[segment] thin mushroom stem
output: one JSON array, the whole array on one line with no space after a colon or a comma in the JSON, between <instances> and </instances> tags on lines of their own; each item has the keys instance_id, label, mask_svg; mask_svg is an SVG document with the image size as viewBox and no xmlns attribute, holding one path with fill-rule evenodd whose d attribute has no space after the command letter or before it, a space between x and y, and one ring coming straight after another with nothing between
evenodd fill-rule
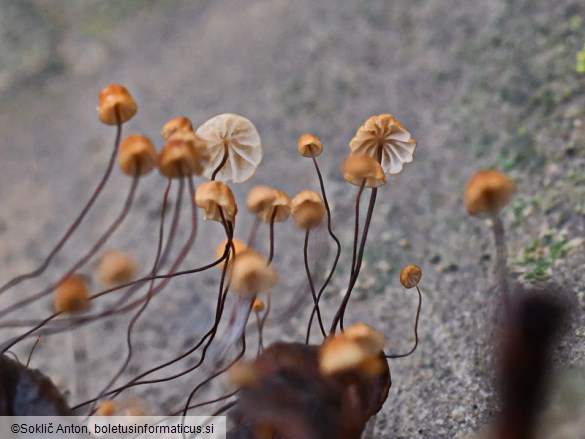
<instances>
[{"instance_id":1,"label":"thin mushroom stem","mask_svg":"<svg viewBox=\"0 0 585 439\"><path fill-rule=\"evenodd\" d=\"M74 332L73 324L70 325L70 330L67 334L71 344L71 348L75 372L74 375L74 383L73 387L74 391L74 398L78 400L82 400L86 398L88 393L87 386L87 347L86 349L87 342L84 328L80 328Z\"/></svg>"},{"instance_id":2,"label":"thin mushroom stem","mask_svg":"<svg viewBox=\"0 0 585 439\"><path fill-rule=\"evenodd\" d=\"M269 255L267 263L267 266L270 266L272 262L274 255L274 228L275 220L277 212L277 210L278 209L274 208L270 219L269 230L269 238L270 242L269 247Z\"/></svg>"},{"instance_id":3,"label":"thin mushroom stem","mask_svg":"<svg viewBox=\"0 0 585 439\"><path fill-rule=\"evenodd\" d=\"M368 233L373 213L377 194L377 188L373 188L371 192L370 199L363 232L358 254L357 256L356 265L354 272L350 279L348 287L341 304L335 316L330 329L330 334L334 334L338 323L343 331L343 320L347 304L360 272Z\"/></svg>"},{"instance_id":4,"label":"thin mushroom stem","mask_svg":"<svg viewBox=\"0 0 585 439\"><path fill-rule=\"evenodd\" d=\"M29 367L33 354L35 350L39 344L41 339L41 336L38 336L35 341L29 353L25 366L27 368Z\"/></svg>"},{"instance_id":5,"label":"thin mushroom stem","mask_svg":"<svg viewBox=\"0 0 585 439\"><path fill-rule=\"evenodd\" d=\"M216 177L218 172L221 170L228 160L229 154L228 142L225 139L223 143L224 145L224 150L222 159L218 166L215 168L211 176L211 180L214 181Z\"/></svg>"},{"instance_id":6,"label":"thin mushroom stem","mask_svg":"<svg viewBox=\"0 0 585 439\"><path fill-rule=\"evenodd\" d=\"M66 279L86 264L101 248L118 228L127 216L133 203L139 181L139 177L135 176L130 187L123 209L115 220L100 237L96 243L88 250L82 258L78 261L63 275L56 281L41 291L32 295L11 305L0 311L0 319L2 319L7 315L28 305L48 295L52 292Z\"/></svg>"},{"instance_id":7,"label":"thin mushroom stem","mask_svg":"<svg viewBox=\"0 0 585 439\"><path fill-rule=\"evenodd\" d=\"M113 169L120 143L122 131L122 126L118 106L114 107L117 124L116 136L114 143L114 147L104 174L90 198L78 216L68 228L64 234L42 263L35 269L27 273L19 275L5 283L0 289L1 294L24 281L38 276L44 272L54 257L62 248L76 230L87 214L90 210L103 189Z\"/></svg>"},{"instance_id":8,"label":"thin mushroom stem","mask_svg":"<svg viewBox=\"0 0 585 439\"><path fill-rule=\"evenodd\" d=\"M415 322L414 328L415 342L414 346L411 350L404 354L390 354L386 355L386 359L393 359L406 357L414 353L417 348L419 342L418 331L418 325L422 302L422 297L420 289L419 289L418 284L416 287L418 295L418 304Z\"/></svg>"},{"instance_id":9,"label":"thin mushroom stem","mask_svg":"<svg viewBox=\"0 0 585 439\"><path fill-rule=\"evenodd\" d=\"M260 225L260 217L256 215L247 241L247 246L250 248L254 248L255 241L258 229Z\"/></svg>"},{"instance_id":10,"label":"thin mushroom stem","mask_svg":"<svg viewBox=\"0 0 585 439\"><path fill-rule=\"evenodd\" d=\"M312 154L312 158L318 177L321 191L327 214L327 222L328 232L331 238L335 241L337 249L333 264L329 273L317 295L317 306L322 295L329 283L336 269L341 253L341 245L339 240L332 230L332 223L331 212L326 193L323 178L317 162L316 157ZM306 344L309 344L310 333L313 321L316 311L316 306L314 306L312 310L308 325L306 341Z\"/></svg>"},{"instance_id":11,"label":"thin mushroom stem","mask_svg":"<svg viewBox=\"0 0 585 439\"><path fill-rule=\"evenodd\" d=\"M265 307L264 313L258 324L259 338L259 344L258 355L260 354L263 349L264 351L263 340L263 330L268 316L271 308L271 294L267 294L266 305L266 309Z\"/></svg>"},{"instance_id":12,"label":"thin mushroom stem","mask_svg":"<svg viewBox=\"0 0 585 439\"><path fill-rule=\"evenodd\" d=\"M236 389L236 390L217 398L204 402L192 405L187 408L187 410L190 410L208 405L222 401L234 396L239 392L239 389ZM176 416L180 414L181 414L184 409L183 408L173 413L171 413L171 416Z\"/></svg>"},{"instance_id":13,"label":"thin mushroom stem","mask_svg":"<svg viewBox=\"0 0 585 439\"><path fill-rule=\"evenodd\" d=\"M353 243L351 272L350 276L353 276L356 268L357 257L359 234L359 226L360 206L360 202L365 186L366 180L365 178L360 186L358 193L356 197L355 210L354 238Z\"/></svg>"},{"instance_id":14,"label":"thin mushroom stem","mask_svg":"<svg viewBox=\"0 0 585 439\"><path fill-rule=\"evenodd\" d=\"M494 213L491 217L493 231L496 249L496 265L495 269L497 282L501 292L501 296L504 307L504 311L508 317L510 314L510 307L509 286L507 274L507 254L505 242L505 233L503 223L499 215Z\"/></svg>"},{"instance_id":15,"label":"thin mushroom stem","mask_svg":"<svg viewBox=\"0 0 585 439\"><path fill-rule=\"evenodd\" d=\"M314 284L309 267L308 260L308 247L310 232L310 228L307 228L306 231L305 236L303 253L304 257L304 262L305 270L309 284L311 293L313 300L314 306L316 310L317 317L320 329L324 338L328 335L327 334L324 328L323 324L316 294ZM307 338L310 336L307 332Z\"/></svg>"}]
</instances>

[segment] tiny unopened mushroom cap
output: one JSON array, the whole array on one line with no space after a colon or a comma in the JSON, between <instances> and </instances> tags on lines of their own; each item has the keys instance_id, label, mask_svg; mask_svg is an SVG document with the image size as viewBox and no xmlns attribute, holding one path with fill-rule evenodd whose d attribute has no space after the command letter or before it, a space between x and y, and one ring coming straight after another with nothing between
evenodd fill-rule
<instances>
[{"instance_id":1,"label":"tiny unopened mushroom cap","mask_svg":"<svg viewBox=\"0 0 585 439\"><path fill-rule=\"evenodd\" d=\"M365 182L365 187L374 188L379 187L386 184L387 180L380 164L374 159L364 154L350 154L343 163L343 176L346 181L357 186L361 186Z\"/></svg>"},{"instance_id":2,"label":"tiny unopened mushroom cap","mask_svg":"<svg viewBox=\"0 0 585 439\"><path fill-rule=\"evenodd\" d=\"M179 139L170 139L164 146L158 158L158 166L161 174L168 178L180 178L194 174L199 175L202 170L199 158L191 145L186 141Z\"/></svg>"},{"instance_id":3,"label":"tiny unopened mushroom cap","mask_svg":"<svg viewBox=\"0 0 585 439\"><path fill-rule=\"evenodd\" d=\"M126 174L133 176L138 175L145 175L152 171L156 165L157 161L157 152L149 138L143 135L137 134L128 135L122 142L118 154L118 162L122 171Z\"/></svg>"},{"instance_id":4,"label":"tiny unopened mushroom cap","mask_svg":"<svg viewBox=\"0 0 585 439\"><path fill-rule=\"evenodd\" d=\"M416 143L409 133L396 118L389 114L382 114L370 117L358 130L348 146L353 153L365 154L377 160L381 152L381 167L385 173L396 174L402 171L404 163L408 163L412 161Z\"/></svg>"},{"instance_id":5,"label":"tiny unopened mushroom cap","mask_svg":"<svg viewBox=\"0 0 585 439\"><path fill-rule=\"evenodd\" d=\"M137 111L137 107L136 103L128 91L124 86L117 84L110 84L101 90L99 94L99 98L98 115L101 122L108 125L115 125L126 122L134 116ZM116 114L117 113L119 117L119 122Z\"/></svg>"},{"instance_id":6,"label":"tiny unopened mushroom cap","mask_svg":"<svg viewBox=\"0 0 585 439\"><path fill-rule=\"evenodd\" d=\"M295 220L300 227L304 229L315 227L321 223L326 213L325 205L320 195L314 191L309 190L305 190L298 193L293 199L291 203L291 212Z\"/></svg>"},{"instance_id":7,"label":"tiny unopened mushroom cap","mask_svg":"<svg viewBox=\"0 0 585 439\"><path fill-rule=\"evenodd\" d=\"M85 311L89 308L90 301L89 300L89 290L85 279L81 276L74 274L67 278L59 284L54 294L54 305L55 311L60 312L73 313Z\"/></svg>"},{"instance_id":8,"label":"tiny unopened mushroom cap","mask_svg":"<svg viewBox=\"0 0 585 439\"><path fill-rule=\"evenodd\" d=\"M115 286L127 283L134 279L137 271L137 265L135 260L129 253L118 250L110 250L101 257L96 268L96 275L101 284L108 286Z\"/></svg>"},{"instance_id":9,"label":"tiny unopened mushroom cap","mask_svg":"<svg viewBox=\"0 0 585 439\"><path fill-rule=\"evenodd\" d=\"M194 131L190 120L186 117L180 116L181 117L176 117L168 121L163 127L161 132L161 136L166 140L168 140L170 136L179 131Z\"/></svg>"},{"instance_id":10,"label":"tiny unopened mushroom cap","mask_svg":"<svg viewBox=\"0 0 585 439\"><path fill-rule=\"evenodd\" d=\"M252 307L252 311L257 312L261 312L265 309L265 305L263 301L257 298L256 298L253 303Z\"/></svg>"},{"instance_id":11,"label":"tiny unopened mushroom cap","mask_svg":"<svg viewBox=\"0 0 585 439\"><path fill-rule=\"evenodd\" d=\"M422 276L422 271L420 267L414 264L409 264L402 269L400 275L400 282L404 287L408 289L413 288L417 286Z\"/></svg>"},{"instance_id":12,"label":"tiny unopened mushroom cap","mask_svg":"<svg viewBox=\"0 0 585 439\"><path fill-rule=\"evenodd\" d=\"M515 191L515 186L514 182L501 172L494 170L482 170L475 173L467 183L464 196L465 206L468 213L472 215L495 215L505 206L510 202Z\"/></svg>"},{"instance_id":13,"label":"tiny unopened mushroom cap","mask_svg":"<svg viewBox=\"0 0 585 439\"><path fill-rule=\"evenodd\" d=\"M210 158L204 169L203 174L206 178L211 178L214 171L221 163L227 147L228 159L216 175L216 179L224 181L231 180L235 183L243 182L252 176L262 159L263 154L261 140L257 130L250 120L236 114L226 113L216 116L203 123L196 131L197 135L207 142Z\"/></svg>"},{"instance_id":14,"label":"tiny unopened mushroom cap","mask_svg":"<svg viewBox=\"0 0 585 439\"><path fill-rule=\"evenodd\" d=\"M96 412L96 416L112 416L116 413L117 409L117 403L114 401L110 400L106 400L101 402L100 402L97 408Z\"/></svg>"},{"instance_id":15,"label":"tiny unopened mushroom cap","mask_svg":"<svg viewBox=\"0 0 585 439\"><path fill-rule=\"evenodd\" d=\"M234 196L230 188L224 183L220 181L211 181L202 184L198 187L195 196L195 204L205 212L204 217L205 220L212 220L222 222L220 211L221 208L226 221L234 222L238 210Z\"/></svg>"},{"instance_id":16,"label":"tiny unopened mushroom cap","mask_svg":"<svg viewBox=\"0 0 585 439\"><path fill-rule=\"evenodd\" d=\"M240 255L244 252L248 250L249 248L245 242L237 238L232 240L233 248L230 254L230 265L234 258ZM220 259L224 254L226 246L228 242L227 237L219 244L216 250L215 255L215 259ZM221 262L219 265L222 269L225 264L225 262Z\"/></svg>"},{"instance_id":17,"label":"tiny unopened mushroom cap","mask_svg":"<svg viewBox=\"0 0 585 439\"><path fill-rule=\"evenodd\" d=\"M307 133L300 136L297 143L297 147L300 154L305 157L316 157L322 153L323 149L323 145L318 137L310 133Z\"/></svg>"},{"instance_id":18,"label":"tiny unopened mushroom cap","mask_svg":"<svg viewBox=\"0 0 585 439\"><path fill-rule=\"evenodd\" d=\"M363 322L359 322L348 327L344 330L343 335L349 339L355 341L368 356L376 356L382 351L386 343L386 337L382 334Z\"/></svg>"},{"instance_id":19,"label":"tiny unopened mushroom cap","mask_svg":"<svg viewBox=\"0 0 585 439\"><path fill-rule=\"evenodd\" d=\"M245 297L253 297L258 293L272 288L276 283L278 279L276 272L271 267L267 266L267 259L255 251L249 250L239 255L234 261L232 269L232 283L236 292Z\"/></svg>"}]
</instances>

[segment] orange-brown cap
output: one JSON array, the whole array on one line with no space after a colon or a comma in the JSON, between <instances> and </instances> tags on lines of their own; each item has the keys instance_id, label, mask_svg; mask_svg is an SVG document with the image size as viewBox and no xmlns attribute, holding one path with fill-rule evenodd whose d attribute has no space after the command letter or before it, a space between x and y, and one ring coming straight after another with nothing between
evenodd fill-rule
<instances>
[{"instance_id":1,"label":"orange-brown cap","mask_svg":"<svg viewBox=\"0 0 585 439\"><path fill-rule=\"evenodd\" d=\"M326 212L325 204L319 194L310 190L305 190L298 193L293 199L291 203L291 212L296 222L301 228L306 229L314 227L318 225L322 222Z\"/></svg>"},{"instance_id":2,"label":"orange-brown cap","mask_svg":"<svg viewBox=\"0 0 585 439\"><path fill-rule=\"evenodd\" d=\"M267 266L267 259L255 251L250 250L242 253L235 259L232 269L232 283L236 292L242 296L247 297L253 297L258 293L272 288L277 282L278 278L276 273L271 267Z\"/></svg>"},{"instance_id":3,"label":"orange-brown cap","mask_svg":"<svg viewBox=\"0 0 585 439\"><path fill-rule=\"evenodd\" d=\"M71 313L82 312L88 309L90 304L89 297L90 296L88 287L86 281L82 276L74 274L62 281L57 288L54 294L54 305L55 311L60 312Z\"/></svg>"},{"instance_id":4,"label":"orange-brown cap","mask_svg":"<svg viewBox=\"0 0 585 439\"><path fill-rule=\"evenodd\" d=\"M101 257L96 268L96 275L101 284L109 287L127 283L134 279L137 271L137 265L135 260L129 253L118 250L110 250Z\"/></svg>"},{"instance_id":5,"label":"orange-brown cap","mask_svg":"<svg viewBox=\"0 0 585 439\"><path fill-rule=\"evenodd\" d=\"M136 114L137 110L137 104L124 86L117 84L110 84L101 90L99 94L99 98L98 115L101 122L108 125L115 125L126 122Z\"/></svg>"},{"instance_id":6,"label":"orange-brown cap","mask_svg":"<svg viewBox=\"0 0 585 439\"><path fill-rule=\"evenodd\" d=\"M265 305L263 301L261 300L256 298L253 303L252 307L252 311L257 312L261 312L265 309Z\"/></svg>"},{"instance_id":7,"label":"orange-brown cap","mask_svg":"<svg viewBox=\"0 0 585 439\"><path fill-rule=\"evenodd\" d=\"M336 335L326 339L320 349L319 356L319 368L322 374L329 375L358 368L361 363L368 358L363 349L354 341L342 335Z\"/></svg>"},{"instance_id":8,"label":"orange-brown cap","mask_svg":"<svg viewBox=\"0 0 585 439\"><path fill-rule=\"evenodd\" d=\"M176 117L168 121L163 127L161 131L161 136L167 141L175 132L182 131L194 131L190 120L186 117L180 116L181 117Z\"/></svg>"},{"instance_id":9,"label":"orange-brown cap","mask_svg":"<svg viewBox=\"0 0 585 439\"><path fill-rule=\"evenodd\" d=\"M291 200L289 196L283 192L266 186L255 186L248 194L247 201L247 205L250 211L259 215L262 220L268 223L270 222L273 214L275 214L274 221L279 222L284 221L290 216L291 208Z\"/></svg>"},{"instance_id":10,"label":"orange-brown cap","mask_svg":"<svg viewBox=\"0 0 585 439\"><path fill-rule=\"evenodd\" d=\"M510 202L515 191L515 183L502 173L495 170L482 170L475 173L468 182L465 189L464 199L467 212L471 215L495 215L505 206Z\"/></svg>"},{"instance_id":11,"label":"orange-brown cap","mask_svg":"<svg viewBox=\"0 0 585 439\"><path fill-rule=\"evenodd\" d=\"M408 289L413 288L417 286L422 276L422 272L420 267L413 264L409 264L402 269L400 275L400 282L404 287Z\"/></svg>"},{"instance_id":12,"label":"orange-brown cap","mask_svg":"<svg viewBox=\"0 0 585 439\"><path fill-rule=\"evenodd\" d=\"M97 416L112 416L116 413L117 409L117 405L115 401L111 400L107 400L100 402L97 408L97 410L95 414Z\"/></svg>"},{"instance_id":13,"label":"orange-brown cap","mask_svg":"<svg viewBox=\"0 0 585 439\"><path fill-rule=\"evenodd\" d=\"M134 134L127 136L122 142L118 154L118 162L121 169L124 173L132 176L139 175L144 175L152 171L156 165L157 161L157 153L152 143L148 137L138 134Z\"/></svg>"},{"instance_id":14,"label":"orange-brown cap","mask_svg":"<svg viewBox=\"0 0 585 439\"><path fill-rule=\"evenodd\" d=\"M365 183L365 187L374 188L379 187L386 184L387 180L380 164L374 159L364 154L350 154L343 163L343 176L345 180L352 184L360 186Z\"/></svg>"},{"instance_id":15,"label":"orange-brown cap","mask_svg":"<svg viewBox=\"0 0 585 439\"><path fill-rule=\"evenodd\" d=\"M355 341L368 356L376 356L383 350L386 343L386 339L384 335L363 322L359 322L347 327L342 334L349 339Z\"/></svg>"},{"instance_id":16,"label":"orange-brown cap","mask_svg":"<svg viewBox=\"0 0 585 439\"><path fill-rule=\"evenodd\" d=\"M318 137L310 133L307 133L300 136L297 143L297 147L300 154L305 157L316 157L322 153L323 147L322 143Z\"/></svg>"},{"instance_id":17,"label":"orange-brown cap","mask_svg":"<svg viewBox=\"0 0 585 439\"><path fill-rule=\"evenodd\" d=\"M253 363L242 361L238 361L229 368L227 372L228 376L228 380L234 385L241 388L250 386L256 383L260 378L259 372L256 368Z\"/></svg>"},{"instance_id":18,"label":"orange-brown cap","mask_svg":"<svg viewBox=\"0 0 585 439\"><path fill-rule=\"evenodd\" d=\"M168 178L180 178L195 174L200 174L202 170L199 158L189 142L179 139L170 139L163 147L158 158L158 166L161 174Z\"/></svg>"},{"instance_id":19,"label":"orange-brown cap","mask_svg":"<svg viewBox=\"0 0 585 439\"><path fill-rule=\"evenodd\" d=\"M370 117L358 130L348 146L353 153L361 154L365 154L377 160L381 148L381 167L385 173L396 174L402 171L404 163L408 163L412 161L416 142L409 133L396 118L389 114L382 114Z\"/></svg>"},{"instance_id":20,"label":"orange-brown cap","mask_svg":"<svg viewBox=\"0 0 585 439\"><path fill-rule=\"evenodd\" d=\"M224 183L220 181L210 181L200 185L197 189L194 200L197 207L201 208L205 211L204 220L212 220L222 222L220 208L226 221L234 222L238 210L234 196L230 188Z\"/></svg>"}]
</instances>

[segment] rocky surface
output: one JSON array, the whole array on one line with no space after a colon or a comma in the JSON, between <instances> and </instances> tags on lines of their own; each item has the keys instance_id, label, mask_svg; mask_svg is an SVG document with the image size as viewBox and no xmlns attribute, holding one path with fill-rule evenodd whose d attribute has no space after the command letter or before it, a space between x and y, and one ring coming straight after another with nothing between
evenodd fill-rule
<instances>
[{"instance_id":1,"label":"rocky surface","mask_svg":"<svg viewBox=\"0 0 585 439\"><path fill-rule=\"evenodd\" d=\"M157 138L164 121L180 113L189 116L197 124L220 112L236 112L254 121L264 141L265 156L255 178L234 189L241 203L252 184L270 184L291 194L317 183L310 164L298 157L295 144L300 133L312 131L321 137L327 151L319 158L334 207L334 226L347 250L324 306L329 322L348 277L352 206L356 189L343 184L338 167L354 132L369 115L390 112L400 119L418 142L415 159L380 192L361 280L349 310L348 321L364 320L387 334L392 353L409 349L416 296L401 289L397 278L401 266L413 262L423 267L420 348L412 357L391 362L393 385L389 399L376 420L375 437L410 438L462 438L486 425L498 409L493 389L492 345L498 310L492 280L493 246L488 223L466 216L461 197L465 182L478 168L495 167L508 173L518 185L518 194L504 215L512 276L519 284L545 282L572 300L576 314L555 354L555 369L582 390L578 372L561 372L583 366L585 359L585 289L583 240L585 233L585 75L576 71L576 56L585 43L585 8L579 1L499 0L490 2L450 0L440 2L367 0L281 1L129 1L121 3L96 1L34 0L1 2L0 115L0 260L3 280L37 266L88 198L107 162L114 133L98 123L94 109L98 90L110 81L126 84L139 103L139 115L124 128ZM174 280L136 327L136 350L129 375L171 357L191 345L210 323L218 272ZM281 270L281 282L274 296L276 318L269 319L266 340L302 339L306 326L307 306L292 314L281 311L303 283L302 235L291 223L277 227L276 268ZM121 208L130 181L116 171L99 202L76 236L41 279L27 282L0 298L2 305L42 288L76 259L100 234ZM156 231L164 181L153 174L141 182L137 202L124 226L108 245L131 250L147 272L156 249ZM126 352L122 341L128 319L120 318L81 328L91 348L87 381L94 394L110 377ZM68 388L71 356L63 347L69 333L45 338L33 357L33 365ZM176 381L135 390L155 412L175 408L186 398L185 386L194 386L206 371ZM185 267L207 262L221 238L217 224L201 224L197 244ZM32 319L49 313L50 299L11 317ZM558 402L547 419L580 418ZM237 231L244 237L252 222L242 205ZM26 358L32 339L19 345L15 351ZM179 238L188 236L185 218ZM324 232L318 238L322 248L328 242ZM15 332L2 330L3 340ZM220 384L209 393L223 391Z\"/></svg>"}]
</instances>

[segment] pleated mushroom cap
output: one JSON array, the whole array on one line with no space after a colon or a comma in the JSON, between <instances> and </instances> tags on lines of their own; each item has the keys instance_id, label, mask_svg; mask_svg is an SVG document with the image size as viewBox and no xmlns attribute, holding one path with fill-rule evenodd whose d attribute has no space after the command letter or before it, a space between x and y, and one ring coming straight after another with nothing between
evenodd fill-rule
<instances>
[{"instance_id":1,"label":"pleated mushroom cap","mask_svg":"<svg viewBox=\"0 0 585 439\"><path fill-rule=\"evenodd\" d=\"M101 90L99 94L98 116L101 122L108 125L117 125L118 123L124 123L133 117L137 111L137 104L124 86L117 84L110 84ZM119 117L119 122L116 116L116 111Z\"/></svg>"},{"instance_id":2,"label":"pleated mushroom cap","mask_svg":"<svg viewBox=\"0 0 585 439\"><path fill-rule=\"evenodd\" d=\"M225 220L233 223L238 210L234 196L230 188L224 183L220 181L211 181L202 184L198 187L195 196L195 204L204 210L204 219L222 222L220 211L222 211Z\"/></svg>"},{"instance_id":3,"label":"pleated mushroom cap","mask_svg":"<svg viewBox=\"0 0 585 439\"><path fill-rule=\"evenodd\" d=\"M515 192L515 186L514 182L501 172L494 170L482 170L474 174L468 182L465 189L464 199L467 212L471 215L477 216L488 215L495 215L510 202Z\"/></svg>"},{"instance_id":4,"label":"pleated mushroom cap","mask_svg":"<svg viewBox=\"0 0 585 439\"><path fill-rule=\"evenodd\" d=\"M322 153L323 149L323 145L318 137L310 133L307 133L300 136L297 143L297 147L300 154L305 157L316 157Z\"/></svg>"},{"instance_id":5,"label":"pleated mushroom cap","mask_svg":"<svg viewBox=\"0 0 585 439\"><path fill-rule=\"evenodd\" d=\"M214 171L222 161L227 148L228 159L221 169L217 172L216 179L223 181L231 180L235 183L241 183L253 176L263 156L261 140L257 130L250 120L235 114L225 113L216 116L203 123L196 131L197 135L206 141L210 159L204 168L203 175L207 178L211 178Z\"/></svg>"},{"instance_id":6,"label":"pleated mushroom cap","mask_svg":"<svg viewBox=\"0 0 585 439\"><path fill-rule=\"evenodd\" d=\"M138 134L134 134L127 136L122 142L118 154L118 162L121 169L125 174L132 176L140 175L140 176L148 174L156 167L157 161L157 153L151 140L146 136Z\"/></svg>"},{"instance_id":7,"label":"pleated mushroom cap","mask_svg":"<svg viewBox=\"0 0 585 439\"><path fill-rule=\"evenodd\" d=\"M380 148L381 148L381 166L384 173L395 174L401 172L404 164L412 161L414 152L416 146L416 142L398 120L389 114L383 114L371 117L359 128L354 137L350 142L349 147L352 153L367 155L377 160Z\"/></svg>"},{"instance_id":8,"label":"pleated mushroom cap","mask_svg":"<svg viewBox=\"0 0 585 439\"><path fill-rule=\"evenodd\" d=\"M374 159L364 154L350 154L343 163L343 176L346 181L357 186L361 186L365 182L365 187L372 188L379 187L386 184L387 180L380 164Z\"/></svg>"},{"instance_id":9,"label":"pleated mushroom cap","mask_svg":"<svg viewBox=\"0 0 585 439\"><path fill-rule=\"evenodd\" d=\"M161 131L161 135L163 139L168 140L170 136L179 131L188 131L192 132L193 128L190 120L186 117L180 116L181 117L176 117L168 121L163 127Z\"/></svg>"},{"instance_id":10,"label":"pleated mushroom cap","mask_svg":"<svg viewBox=\"0 0 585 439\"><path fill-rule=\"evenodd\" d=\"M408 289L413 288L417 286L422 276L422 271L419 266L413 264L409 264L402 269L400 275L400 282L404 288Z\"/></svg>"},{"instance_id":11,"label":"pleated mushroom cap","mask_svg":"<svg viewBox=\"0 0 585 439\"><path fill-rule=\"evenodd\" d=\"M320 195L314 191L309 190L305 190L298 193L293 199L291 203L291 213L296 222L301 228L306 229L318 226L323 221L326 211L325 205Z\"/></svg>"}]
</instances>

